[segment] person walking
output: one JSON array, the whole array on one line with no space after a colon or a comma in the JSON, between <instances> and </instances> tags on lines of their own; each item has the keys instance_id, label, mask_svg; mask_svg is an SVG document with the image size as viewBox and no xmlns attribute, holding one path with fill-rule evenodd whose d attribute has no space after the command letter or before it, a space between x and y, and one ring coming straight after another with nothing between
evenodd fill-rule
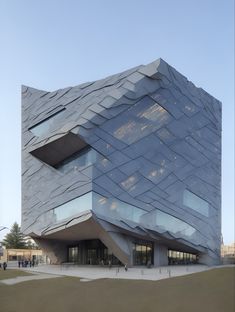
<instances>
[{"instance_id":1,"label":"person walking","mask_svg":"<svg viewBox=\"0 0 235 312\"><path fill-rule=\"evenodd\" d=\"M5 271L7 267L7 263L5 261L3 264L3 268Z\"/></svg>"}]
</instances>

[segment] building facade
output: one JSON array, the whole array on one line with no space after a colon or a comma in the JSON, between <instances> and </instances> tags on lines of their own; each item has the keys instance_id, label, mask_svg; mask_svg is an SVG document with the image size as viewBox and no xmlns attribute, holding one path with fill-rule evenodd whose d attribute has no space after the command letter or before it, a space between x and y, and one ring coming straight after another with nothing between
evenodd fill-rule
<instances>
[{"instance_id":1,"label":"building facade","mask_svg":"<svg viewBox=\"0 0 235 312\"><path fill-rule=\"evenodd\" d=\"M115 263L122 263L130 265L160 265L197 262L211 264L220 263L221 227L221 103L202 89L197 87L164 61L160 59L145 66L142 65L104 79L50 92L22 86L22 228L25 234L32 236L50 258L52 263L75 262L82 264Z\"/></svg>"},{"instance_id":2,"label":"building facade","mask_svg":"<svg viewBox=\"0 0 235 312\"><path fill-rule=\"evenodd\" d=\"M229 245L226 245L222 244L221 247L221 257L234 257L235 259L235 242Z\"/></svg>"},{"instance_id":3,"label":"building facade","mask_svg":"<svg viewBox=\"0 0 235 312\"><path fill-rule=\"evenodd\" d=\"M4 248L2 254L0 254L0 263L7 262L10 264L14 262L23 261L25 260L30 261L34 260L37 263L45 263L44 257L42 253L42 250L34 249L8 249Z\"/></svg>"}]
</instances>

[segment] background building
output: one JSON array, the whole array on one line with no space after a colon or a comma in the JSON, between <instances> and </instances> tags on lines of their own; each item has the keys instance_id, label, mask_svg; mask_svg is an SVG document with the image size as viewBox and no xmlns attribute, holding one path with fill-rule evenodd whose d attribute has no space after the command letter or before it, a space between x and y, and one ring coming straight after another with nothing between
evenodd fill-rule
<instances>
[{"instance_id":1,"label":"background building","mask_svg":"<svg viewBox=\"0 0 235 312\"><path fill-rule=\"evenodd\" d=\"M200 88L196 87L167 63L160 59L150 64L137 67L101 80L51 92L42 91L27 87L22 87L22 200L22 228L25 234L32 236L48 255L53 263L72 261L83 264L96 264L100 262L126 263L133 265L179 263L200 262L209 264L220 263L221 227L221 194L220 190L221 170L221 103Z\"/></svg>"},{"instance_id":2,"label":"background building","mask_svg":"<svg viewBox=\"0 0 235 312\"><path fill-rule=\"evenodd\" d=\"M18 261L23 261L25 260L30 261L34 260L37 263L45 263L46 261L46 257L42 255L42 250L36 249L7 249L3 248L3 252L4 253L0 254L0 263L6 262L10 265L14 263L15 267L16 266L18 265Z\"/></svg>"},{"instance_id":3,"label":"background building","mask_svg":"<svg viewBox=\"0 0 235 312\"><path fill-rule=\"evenodd\" d=\"M223 264L235 264L235 243L231 243L233 244L227 245L222 244L221 247L221 255Z\"/></svg>"}]
</instances>

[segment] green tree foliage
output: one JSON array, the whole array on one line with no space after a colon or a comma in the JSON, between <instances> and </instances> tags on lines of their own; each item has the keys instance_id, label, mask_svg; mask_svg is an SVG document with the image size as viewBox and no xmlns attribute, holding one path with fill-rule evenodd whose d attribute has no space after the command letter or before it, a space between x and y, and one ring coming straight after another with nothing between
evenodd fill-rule
<instances>
[{"instance_id":1,"label":"green tree foliage","mask_svg":"<svg viewBox=\"0 0 235 312\"><path fill-rule=\"evenodd\" d=\"M26 244L25 242L23 233L22 233L19 225L15 222L12 226L10 233L6 234L6 235L3 240L2 243L5 247L9 249L9 248L20 249L26 248Z\"/></svg>"}]
</instances>

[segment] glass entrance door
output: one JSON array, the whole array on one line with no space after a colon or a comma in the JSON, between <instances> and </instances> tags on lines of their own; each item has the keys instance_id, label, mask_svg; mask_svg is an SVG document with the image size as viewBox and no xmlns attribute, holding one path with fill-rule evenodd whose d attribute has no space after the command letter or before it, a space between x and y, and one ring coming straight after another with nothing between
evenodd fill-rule
<instances>
[{"instance_id":1,"label":"glass entrance door","mask_svg":"<svg viewBox=\"0 0 235 312\"><path fill-rule=\"evenodd\" d=\"M142 244L134 243L133 250L133 261L134 265L144 265L153 264L153 244L151 243Z\"/></svg>"},{"instance_id":2,"label":"glass entrance door","mask_svg":"<svg viewBox=\"0 0 235 312\"><path fill-rule=\"evenodd\" d=\"M93 249L95 248L91 249L87 249L87 254L86 261L87 259L87 264L94 265L98 264L97 251L97 249Z\"/></svg>"},{"instance_id":3,"label":"glass entrance door","mask_svg":"<svg viewBox=\"0 0 235 312\"><path fill-rule=\"evenodd\" d=\"M79 250L78 246L74 246L76 247L69 247L68 250L68 260L69 262L78 263L79 261L79 253L78 249Z\"/></svg>"},{"instance_id":4,"label":"glass entrance door","mask_svg":"<svg viewBox=\"0 0 235 312\"><path fill-rule=\"evenodd\" d=\"M72 262L83 265L108 265L109 261L111 264L116 265L121 264L119 260L112 254L108 253L108 249L100 240L96 239L93 239L95 240L90 240L78 241L80 242L76 244L78 245L68 246L68 262Z\"/></svg>"}]
</instances>

